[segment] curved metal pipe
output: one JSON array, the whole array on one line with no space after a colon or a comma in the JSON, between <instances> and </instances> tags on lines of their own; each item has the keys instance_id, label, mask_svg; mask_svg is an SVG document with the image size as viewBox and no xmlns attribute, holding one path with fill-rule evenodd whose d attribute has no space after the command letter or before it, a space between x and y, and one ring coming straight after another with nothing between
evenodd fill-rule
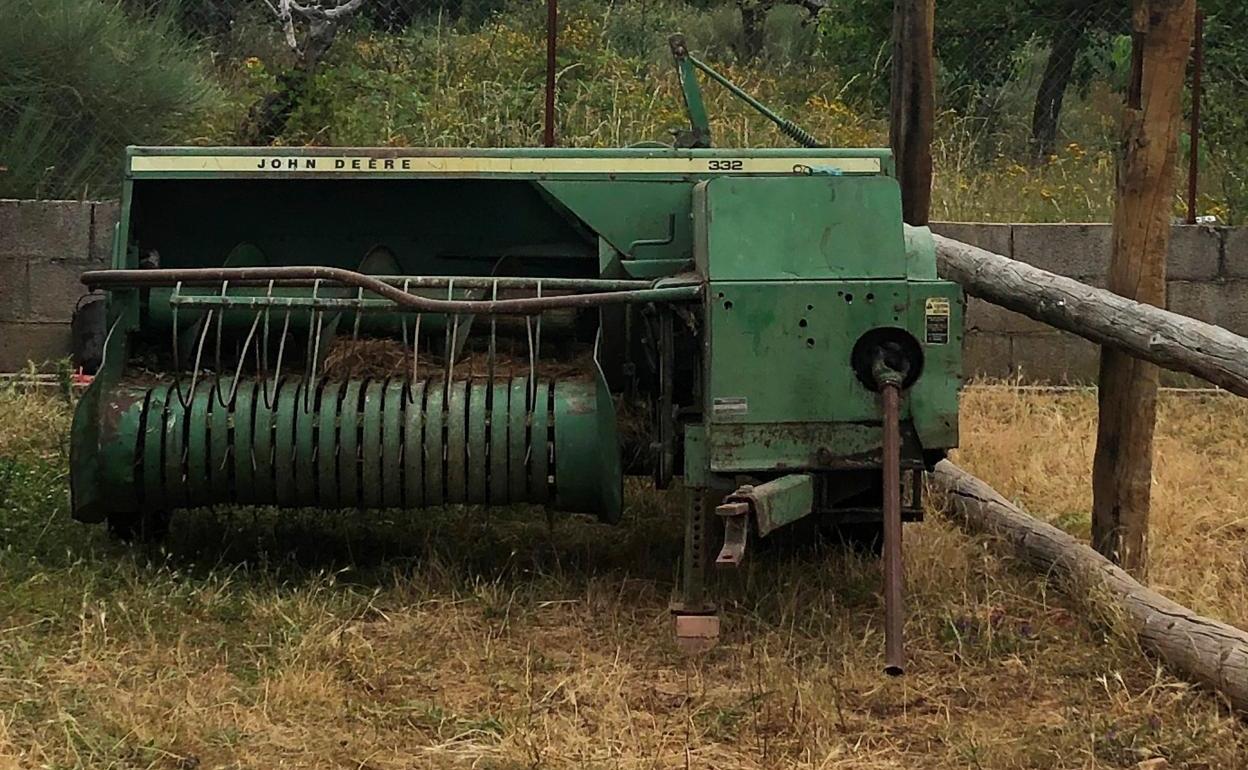
<instances>
[{"instance_id":1,"label":"curved metal pipe","mask_svg":"<svg viewBox=\"0 0 1248 770\"><path fill-rule=\"evenodd\" d=\"M208 285L223 282L310 280L321 280L361 289L390 300L400 306L422 312L494 315L501 314L535 314L554 309L595 307L613 304L690 301L698 299L702 291L701 285L687 285L554 296L495 300L457 300L428 298L412 294L375 277L342 268L315 266L270 267L115 270L88 271L82 274L81 281L91 289L128 288L186 285Z\"/></svg>"}]
</instances>

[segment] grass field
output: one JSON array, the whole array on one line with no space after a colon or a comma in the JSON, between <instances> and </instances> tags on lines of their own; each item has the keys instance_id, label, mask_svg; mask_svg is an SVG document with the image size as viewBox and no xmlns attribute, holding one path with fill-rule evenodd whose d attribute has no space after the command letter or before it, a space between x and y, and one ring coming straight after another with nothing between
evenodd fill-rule
<instances>
[{"instance_id":1,"label":"grass field","mask_svg":"<svg viewBox=\"0 0 1248 770\"><path fill-rule=\"evenodd\" d=\"M679 553L678 497L631 488L625 526L610 528L531 510L397 514L197 512L179 515L165 549L135 550L112 543L102 531L67 521L65 442L69 408L55 397L5 392L0 404L0 768L406 768L419 767L532 768L1130 768L1150 757L1166 757L1174 768L1248 767L1248 731L1216 701L1159 669L1096 613L1064 599L937 516L907 528L910 674L899 680L882 679L878 564L828 548L775 548L757 553L738 581L724 586L726 635L718 649L697 660L679 656L670 640L667 610ZM1178 600L1243 626L1248 620L1241 499L1248 490L1248 407L1230 398L1165 395L1162 404L1156 477L1153 575L1156 585ZM974 388L964 395L962 463L1012 498L1072 531L1086 533L1094 396L1085 393L1035 394L1008 388Z\"/></svg>"}]
</instances>

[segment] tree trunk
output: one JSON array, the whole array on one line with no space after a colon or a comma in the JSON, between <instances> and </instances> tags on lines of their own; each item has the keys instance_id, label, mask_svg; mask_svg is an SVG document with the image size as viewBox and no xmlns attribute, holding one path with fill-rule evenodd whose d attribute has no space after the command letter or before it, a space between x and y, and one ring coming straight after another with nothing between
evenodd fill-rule
<instances>
[{"instance_id":1,"label":"tree trunk","mask_svg":"<svg viewBox=\"0 0 1248 770\"><path fill-rule=\"evenodd\" d=\"M1248 397L1248 340L1223 328L1156 307L1134 301L1106 291L961 242L937 235L935 239L938 270L943 278L959 283L967 293L1102 345L1111 347L1171 370L1189 373L1238 395Z\"/></svg>"},{"instance_id":2,"label":"tree trunk","mask_svg":"<svg viewBox=\"0 0 1248 770\"><path fill-rule=\"evenodd\" d=\"M1113 619L1124 618L1143 648L1155 654L1177 672L1223 693L1234 708L1248 712L1248 633L1227 624L1201 616L1140 584L1124 571L1065 532L1032 517L1007 501L981 480L945 460L928 476L937 492L946 495L946 509L964 528L1000 538L1025 562L1052 579L1068 593L1094 607L1097 600L1108 599L1116 611Z\"/></svg>"},{"instance_id":3,"label":"tree trunk","mask_svg":"<svg viewBox=\"0 0 1248 770\"><path fill-rule=\"evenodd\" d=\"M890 143L895 157L901 189L904 221L913 225L927 225L930 215L932 172L931 147L934 123L934 62L933 58L934 0L894 0Z\"/></svg>"},{"instance_id":4,"label":"tree trunk","mask_svg":"<svg viewBox=\"0 0 1248 770\"><path fill-rule=\"evenodd\" d=\"M1113 250L1107 288L1122 296L1159 307L1165 307L1165 266L1170 236L1181 101L1195 18L1195 0L1136 0L1133 22L1133 61L1124 122L1124 155L1118 170L1118 196L1113 225ZM1093 547L1141 580L1147 574L1147 546L1158 372L1156 366L1113 347L1102 347L1098 397L1100 411L1093 471Z\"/></svg>"},{"instance_id":5,"label":"tree trunk","mask_svg":"<svg viewBox=\"0 0 1248 770\"><path fill-rule=\"evenodd\" d=\"M739 54L743 62L751 62L763 53L765 42L765 21L773 3L768 0L737 0L740 10L742 26L742 48Z\"/></svg>"},{"instance_id":6,"label":"tree trunk","mask_svg":"<svg viewBox=\"0 0 1248 770\"><path fill-rule=\"evenodd\" d=\"M1080 14L1077 18L1058 24L1052 37L1050 51L1034 107L1032 123L1032 145L1034 160L1041 161L1053 153L1065 94L1070 82L1076 62L1086 42L1087 15Z\"/></svg>"}]
</instances>

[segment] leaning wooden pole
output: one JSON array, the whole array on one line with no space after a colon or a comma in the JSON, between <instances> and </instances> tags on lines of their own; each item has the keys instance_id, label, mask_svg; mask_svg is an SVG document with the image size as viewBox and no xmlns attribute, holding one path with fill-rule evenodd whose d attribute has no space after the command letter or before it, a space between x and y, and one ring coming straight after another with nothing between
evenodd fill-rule
<instances>
[{"instance_id":1,"label":"leaning wooden pole","mask_svg":"<svg viewBox=\"0 0 1248 770\"><path fill-rule=\"evenodd\" d=\"M1248 339L1214 325L1136 301L962 242L935 235L938 270L942 277L961 284L967 293L1104 346L1110 346L1173 371L1189 373L1240 396L1248 397Z\"/></svg>"},{"instance_id":2,"label":"leaning wooden pole","mask_svg":"<svg viewBox=\"0 0 1248 770\"><path fill-rule=\"evenodd\" d=\"M927 225L930 215L932 175L931 145L934 131L934 0L894 0L892 50L890 143L897 165L897 177L901 187L904 221L913 225Z\"/></svg>"},{"instance_id":3,"label":"leaning wooden pole","mask_svg":"<svg viewBox=\"0 0 1248 770\"><path fill-rule=\"evenodd\" d=\"M1165 307L1165 271L1173 213L1182 96L1195 19L1195 0L1135 0L1133 19L1133 56L1123 124L1124 153L1118 169L1117 200L1113 224L1113 247L1108 279L1109 291L1157 307ZM1158 370L1156 366L1114 346L1101 348L1098 396L1099 408L1098 433L1093 465L1092 547L1140 579L1147 574L1149 517Z\"/></svg>"},{"instance_id":4,"label":"leaning wooden pole","mask_svg":"<svg viewBox=\"0 0 1248 770\"><path fill-rule=\"evenodd\" d=\"M967 529L997 537L1009 545L1018 557L1080 597L1093 596L1110 600L1137 635L1142 647L1160 657L1176 672L1221 692L1235 709L1248 712L1248 633L1229 625L1199 615L1144 586L1112 562L1067 533L1038 520L1008 502L984 482L948 461L939 463L929 477L936 491L946 497L946 511Z\"/></svg>"}]
</instances>

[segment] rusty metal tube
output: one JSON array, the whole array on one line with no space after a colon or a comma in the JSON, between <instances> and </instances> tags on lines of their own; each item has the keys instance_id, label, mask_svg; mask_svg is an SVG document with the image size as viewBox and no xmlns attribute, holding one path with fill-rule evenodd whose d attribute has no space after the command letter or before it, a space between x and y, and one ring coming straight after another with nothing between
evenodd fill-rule
<instances>
[{"instance_id":1,"label":"rusty metal tube","mask_svg":"<svg viewBox=\"0 0 1248 770\"><path fill-rule=\"evenodd\" d=\"M158 286L199 285L227 282L317 280L349 286L373 293L402 307L419 312L493 315L500 314L533 314L555 309L593 307L614 304L649 302L679 302L696 300L702 293L699 285L658 286L654 288L494 300L465 300L435 299L412 294L375 277L350 270L325 266L274 267L157 269L116 269L83 272L80 280L91 289L134 288Z\"/></svg>"},{"instance_id":2,"label":"rusty metal tube","mask_svg":"<svg viewBox=\"0 0 1248 770\"><path fill-rule=\"evenodd\" d=\"M905 660L903 636L904 621L901 498L900 459L900 412L901 386L899 381L887 379L880 383L883 408L883 454L882 463L884 546L885 674L898 677L904 673Z\"/></svg>"}]
</instances>

